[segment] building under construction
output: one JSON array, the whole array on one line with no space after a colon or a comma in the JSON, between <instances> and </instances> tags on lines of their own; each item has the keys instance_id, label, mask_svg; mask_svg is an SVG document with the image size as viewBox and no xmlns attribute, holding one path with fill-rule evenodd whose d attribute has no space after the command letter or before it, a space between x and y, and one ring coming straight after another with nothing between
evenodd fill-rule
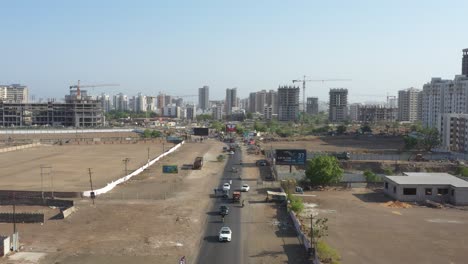
<instances>
[{"instance_id":1,"label":"building under construction","mask_svg":"<svg viewBox=\"0 0 468 264\"><path fill-rule=\"evenodd\" d=\"M70 91L70 95L65 96L65 102L30 103L18 103L0 102L0 126L5 127L20 126L56 126L79 127L91 127L102 126L104 123L104 115L100 101L92 98L91 96L87 96L86 91L82 91L78 90Z\"/></svg>"}]
</instances>

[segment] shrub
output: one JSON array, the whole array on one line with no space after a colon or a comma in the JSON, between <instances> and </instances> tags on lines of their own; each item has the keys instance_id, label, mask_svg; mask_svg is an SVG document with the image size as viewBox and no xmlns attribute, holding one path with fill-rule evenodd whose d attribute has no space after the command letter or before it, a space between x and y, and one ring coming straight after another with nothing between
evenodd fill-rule
<instances>
[{"instance_id":1,"label":"shrub","mask_svg":"<svg viewBox=\"0 0 468 264\"><path fill-rule=\"evenodd\" d=\"M288 194L288 199L290 202L290 209L296 213L297 214L301 213L304 208L304 205L302 199L298 197L291 195L293 194Z\"/></svg>"},{"instance_id":2,"label":"shrub","mask_svg":"<svg viewBox=\"0 0 468 264\"><path fill-rule=\"evenodd\" d=\"M341 257L336 249L333 248L323 241L318 241L317 246L317 253L320 260L324 263L339 264L341 259Z\"/></svg>"},{"instance_id":3,"label":"shrub","mask_svg":"<svg viewBox=\"0 0 468 264\"><path fill-rule=\"evenodd\" d=\"M218 162L222 162L225 158L225 156L220 154L220 155L217 156L217 160Z\"/></svg>"},{"instance_id":4,"label":"shrub","mask_svg":"<svg viewBox=\"0 0 468 264\"><path fill-rule=\"evenodd\" d=\"M468 177L468 167L460 166L459 166L456 171L456 174L460 175L464 177Z\"/></svg>"},{"instance_id":5,"label":"shrub","mask_svg":"<svg viewBox=\"0 0 468 264\"><path fill-rule=\"evenodd\" d=\"M363 175L366 179L367 182L381 182L382 180L381 178L371 171L369 170L365 170L363 174Z\"/></svg>"},{"instance_id":6,"label":"shrub","mask_svg":"<svg viewBox=\"0 0 468 264\"><path fill-rule=\"evenodd\" d=\"M390 176L394 174L393 170L389 168L384 168L384 170L383 170L385 175Z\"/></svg>"}]
</instances>

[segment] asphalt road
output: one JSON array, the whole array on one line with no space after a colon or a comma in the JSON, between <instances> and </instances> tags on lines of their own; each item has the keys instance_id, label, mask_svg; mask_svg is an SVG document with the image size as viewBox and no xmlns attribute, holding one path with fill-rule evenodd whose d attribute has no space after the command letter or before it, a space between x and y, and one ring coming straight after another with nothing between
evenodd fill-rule
<instances>
[{"instance_id":1,"label":"asphalt road","mask_svg":"<svg viewBox=\"0 0 468 264\"><path fill-rule=\"evenodd\" d=\"M223 198L219 195L214 202L213 206L208 214L208 218L207 225L200 251L196 263L203 264L219 263L228 264L234 264L247 263L246 244L247 239L246 228L241 225L243 210L240 203L231 203L231 201ZM238 177L242 172L240 161L242 157L242 151L238 150L234 155L228 155L228 160L218 188L222 188L222 184L232 179L230 197L232 197L232 192L240 189L242 182ZM231 228L232 232L232 242L218 242L218 232L222 226L227 226ZM228 205L230 211L223 223L219 212L219 207L224 204ZM243 192L240 200L246 199L247 193ZM237 173L232 173L232 166L239 169Z\"/></svg>"}]
</instances>

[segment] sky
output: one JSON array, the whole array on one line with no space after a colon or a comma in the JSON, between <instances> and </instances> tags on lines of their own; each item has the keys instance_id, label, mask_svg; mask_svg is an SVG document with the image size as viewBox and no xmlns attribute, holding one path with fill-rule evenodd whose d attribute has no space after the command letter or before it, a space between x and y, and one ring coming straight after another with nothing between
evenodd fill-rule
<instances>
[{"instance_id":1,"label":"sky","mask_svg":"<svg viewBox=\"0 0 468 264\"><path fill-rule=\"evenodd\" d=\"M327 102L329 88L348 88L350 101L385 101L387 95L397 95L397 91L411 87L420 88L433 77L452 78L461 72L462 48L468 48L467 19L468 1L403 0L383 1L294 0L218 1L137 0L133 1L105 0L96 1L0 0L1 23L0 28L0 84L20 83L28 86L31 94L38 98L61 98L68 93L68 87L80 80L82 84L117 83L121 86L95 88L89 91L93 94L122 92L129 95L143 94L156 95L161 92L173 95L197 95L199 86L210 85L210 99L224 99L226 88L237 87L239 97L244 98L253 91L276 89L281 85L292 85L291 80L301 78L305 75L314 80L333 79L352 79L344 82L307 82L306 96L316 96Z\"/></svg>"}]
</instances>

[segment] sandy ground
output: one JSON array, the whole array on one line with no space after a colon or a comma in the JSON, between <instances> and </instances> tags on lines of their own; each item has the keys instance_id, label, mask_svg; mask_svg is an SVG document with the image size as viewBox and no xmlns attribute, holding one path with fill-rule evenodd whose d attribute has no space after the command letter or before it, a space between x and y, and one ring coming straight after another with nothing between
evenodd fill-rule
<instances>
[{"instance_id":1,"label":"sandy ground","mask_svg":"<svg viewBox=\"0 0 468 264\"><path fill-rule=\"evenodd\" d=\"M189 261L195 258L205 223L206 213L210 204L210 194L214 184L219 182L219 172L224 168L224 162L217 162L216 157L221 151L223 144L214 140L203 143L186 143L181 149L167 157L127 183L117 187L110 194L97 198L94 207L89 200L76 200L77 211L65 220L48 220L44 225L34 224L18 224L23 247L22 252L47 254L40 259L40 263L78 263L82 264L91 263L176 263L180 257L186 256ZM187 163L191 163L196 156L204 156L205 164L202 170L179 170L179 174L170 174L162 175L162 164L176 164L180 166ZM11 225L0 225L0 233L7 234L11 232ZM37 263L28 261L10 261L6 257L0 263Z\"/></svg>"},{"instance_id":2,"label":"sandy ground","mask_svg":"<svg viewBox=\"0 0 468 264\"><path fill-rule=\"evenodd\" d=\"M43 169L43 185L45 191L84 191L90 189L88 168L92 168L93 185L95 189L103 187L108 183L125 175L125 167L123 159L130 158L127 166L129 173L147 162L149 148L151 159L163 153L163 143L157 141L154 143L121 144L75 145L49 145L4 153L0 153L0 165L2 169L0 175L0 190L41 190L41 165L50 166L52 169ZM164 146L166 150L174 145L166 142Z\"/></svg>"},{"instance_id":3,"label":"sandy ground","mask_svg":"<svg viewBox=\"0 0 468 264\"><path fill-rule=\"evenodd\" d=\"M403 148L404 144L402 137L394 137L372 136L373 137L363 136L358 137L352 136L328 136L326 137L311 137L306 141L285 141L261 143L262 147L265 149L275 148L273 149L286 149L290 148L297 149L307 149L307 151L318 152L322 151L333 152L341 152L345 151L352 152L372 152L395 151Z\"/></svg>"},{"instance_id":4,"label":"sandy ground","mask_svg":"<svg viewBox=\"0 0 468 264\"><path fill-rule=\"evenodd\" d=\"M363 263L444 263L461 264L466 262L468 243L468 212L455 209L435 209L417 206L405 209L383 207L383 202L389 200L381 193L377 193L367 189L355 189L346 191L333 191L309 192L305 194L317 196L302 196L304 200L310 203L306 208L305 215L315 214L319 217L325 217L329 219L329 235L326 239L330 244L339 251L342 257L342 263L358 264Z\"/></svg>"}]
</instances>

